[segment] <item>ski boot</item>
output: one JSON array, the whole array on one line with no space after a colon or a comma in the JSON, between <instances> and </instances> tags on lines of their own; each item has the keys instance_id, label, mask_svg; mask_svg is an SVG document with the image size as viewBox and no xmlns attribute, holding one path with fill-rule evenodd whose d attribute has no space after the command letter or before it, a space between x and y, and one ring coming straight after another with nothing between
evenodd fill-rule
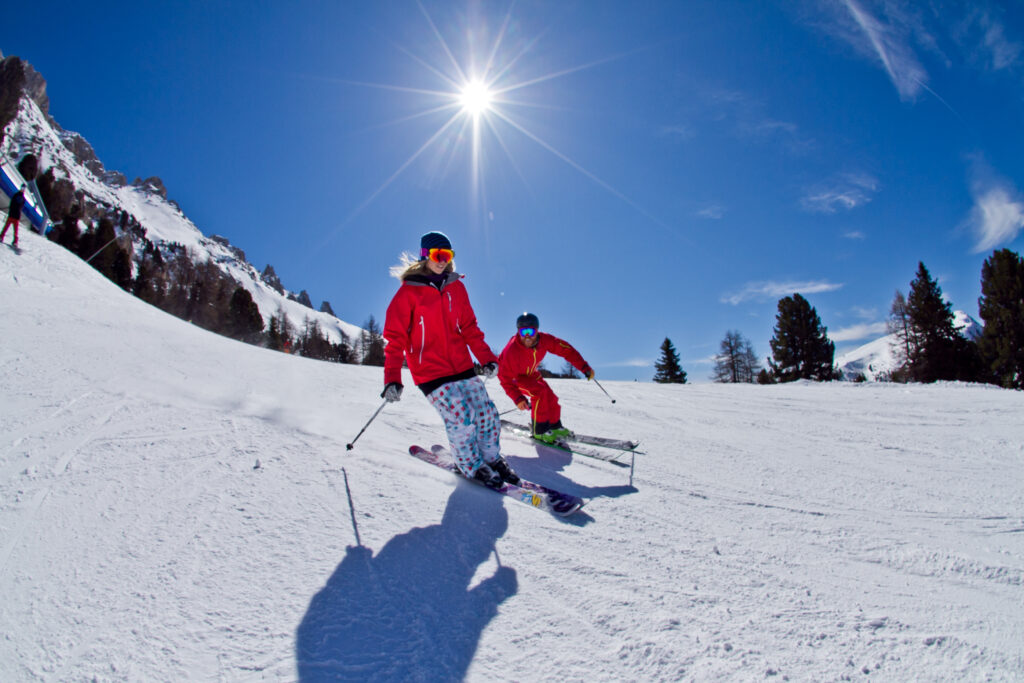
<instances>
[{"instance_id":1,"label":"ski boot","mask_svg":"<svg viewBox=\"0 0 1024 683\"><path fill-rule=\"evenodd\" d=\"M474 472L471 478L492 489L499 489L503 486L504 482L500 474L487 464L481 464L479 468Z\"/></svg>"},{"instance_id":2,"label":"ski boot","mask_svg":"<svg viewBox=\"0 0 1024 683\"><path fill-rule=\"evenodd\" d=\"M505 459L500 456L495 462L486 463L494 472L498 474L503 481L509 484L516 485L520 484L520 478L511 468Z\"/></svg>"},{"instance_id":3,"label":"ski boot","mask_svg":"<svg viewBox=\"0 0 1024 683\"><path fill-rule=\"evenodd\" d=\"M565 428L560 421L553 423L538 423L535 428L534 439L550 445L556 445L574 437L574 433Z\"/></svg>"}]
</instances>

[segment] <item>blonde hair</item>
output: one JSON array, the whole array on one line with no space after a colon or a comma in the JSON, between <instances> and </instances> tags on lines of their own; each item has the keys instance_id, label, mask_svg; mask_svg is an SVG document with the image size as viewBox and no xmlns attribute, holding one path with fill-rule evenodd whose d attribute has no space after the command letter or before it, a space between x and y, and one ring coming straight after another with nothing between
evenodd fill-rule
<instances>
[{"instance_id":1,"label":"blonde hair","mask_svg":"<svg viewBox=\"0 0 1024 683\"><path fill-rule=\"evenodd\" d=\"M389 271L391 276L404 282L409 276L418 274L427 275L431 273L427 265L428 259L417 259L411 252L403 252L399 258L399 263L390 267ZM443 273L449 273L454 271L454 262L449 260Z\"/></svg>"}]
</instances>

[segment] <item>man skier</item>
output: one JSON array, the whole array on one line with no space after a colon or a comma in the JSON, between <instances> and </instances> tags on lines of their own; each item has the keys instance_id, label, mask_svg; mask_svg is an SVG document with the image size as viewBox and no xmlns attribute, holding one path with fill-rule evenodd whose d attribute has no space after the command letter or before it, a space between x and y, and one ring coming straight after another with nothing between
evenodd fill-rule
<instances>
[{"instance_id":1,"label":"man skier","mask_svg":"<svg viewBox=\"0 0 1024 683\"><path fill-rule=\"evenodd\" d=\"M13 237L13 247L17 249L18 243L18 230L21 217L21 213L25 203L25 191L28 185L24 185L11 197L9 207L8 216L3 229L0 233L0 242L2 242L9 227L13 224L14 228Z\"/></svg>"},{"instance_id":2,"label":"man skier","mask_svg":"<svg viewBox=\"0 0 1024 683\"><path fill-rule=\"evenodd\" d=\"M550 334L540 332L538 317L531 313L524 313L517 318L517 332L509 341L499 357L498 377L503 389L520 410L531 410L533 437L550 444L573 435L563 426L560 417L561 410L557 397L540 373L539 367L546 354L550 352L565 359L589 380L594 377L594 371L575 348L565 341Z\"/></svg>"}]
</instances>

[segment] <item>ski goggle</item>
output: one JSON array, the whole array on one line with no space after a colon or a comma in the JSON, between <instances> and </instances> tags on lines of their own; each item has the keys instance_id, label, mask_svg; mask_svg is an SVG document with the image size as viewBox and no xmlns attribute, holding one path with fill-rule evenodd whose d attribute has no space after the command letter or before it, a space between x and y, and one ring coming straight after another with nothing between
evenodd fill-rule
<instances>
[{"instance_id":1,"label":"ski goggle","mask_svg":"<svg viewBox=\"0 0 1024 683\"><path fill-rule=\"evenodd\" d=\"M447 263L453 260L454 255L454 251L450 249L440 248L421 248L421 259L428 259L438 263Z\"/></svg>"},{"instance_id":2,"label":"ski goggle","mask_svg":"<svg viewBox=\"0 0 1024 683\"><path fill-rule=\"evenodd\" d=\"M537 329L530 327L524 327L518 329L518 334L522 337L534 337L537 333Z\"/></svg>"}]
</instances>

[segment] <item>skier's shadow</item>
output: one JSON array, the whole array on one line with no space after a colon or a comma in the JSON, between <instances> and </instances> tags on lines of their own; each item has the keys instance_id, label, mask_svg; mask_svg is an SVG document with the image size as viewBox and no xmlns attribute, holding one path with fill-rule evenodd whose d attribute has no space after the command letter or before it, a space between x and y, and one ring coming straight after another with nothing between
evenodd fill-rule
<instances>
[{"instance_id":1,"label":"skier's shadow","mask_svg":"<svg viewBox=\"0 0 1024 683\"><path fill-rule=\"evenodd\" d=\"M453 491L440 524L415 528L390 540L376 555L363 545L348 547L345 556L323 588L313 598L296 634L297 673L300 681L369 680L462 680L475 654L482 631L496 614L499 605L518 591L516 570L499 565L492 575L469 588L478 569L495 551L496 540L506 532L509 520L501 498L464 482Z\"/></svg>"},{"instance_id":2,"label":"skier's shadow","mask_svg":"<svg viewBox=\"0 0 1024 683\"><path fill-rule=\"evenodd\" d=\"M540 444L533 444L539 458L526 458L515 456L505 456L518 474L530 480L534 480L561 491L585 498L606 497L617 497L638 492L637 488L632 485L602 486L586 486L578 483L561 473L571 464L574 454L561 449Z\"/></svg>"}]
</instances>

